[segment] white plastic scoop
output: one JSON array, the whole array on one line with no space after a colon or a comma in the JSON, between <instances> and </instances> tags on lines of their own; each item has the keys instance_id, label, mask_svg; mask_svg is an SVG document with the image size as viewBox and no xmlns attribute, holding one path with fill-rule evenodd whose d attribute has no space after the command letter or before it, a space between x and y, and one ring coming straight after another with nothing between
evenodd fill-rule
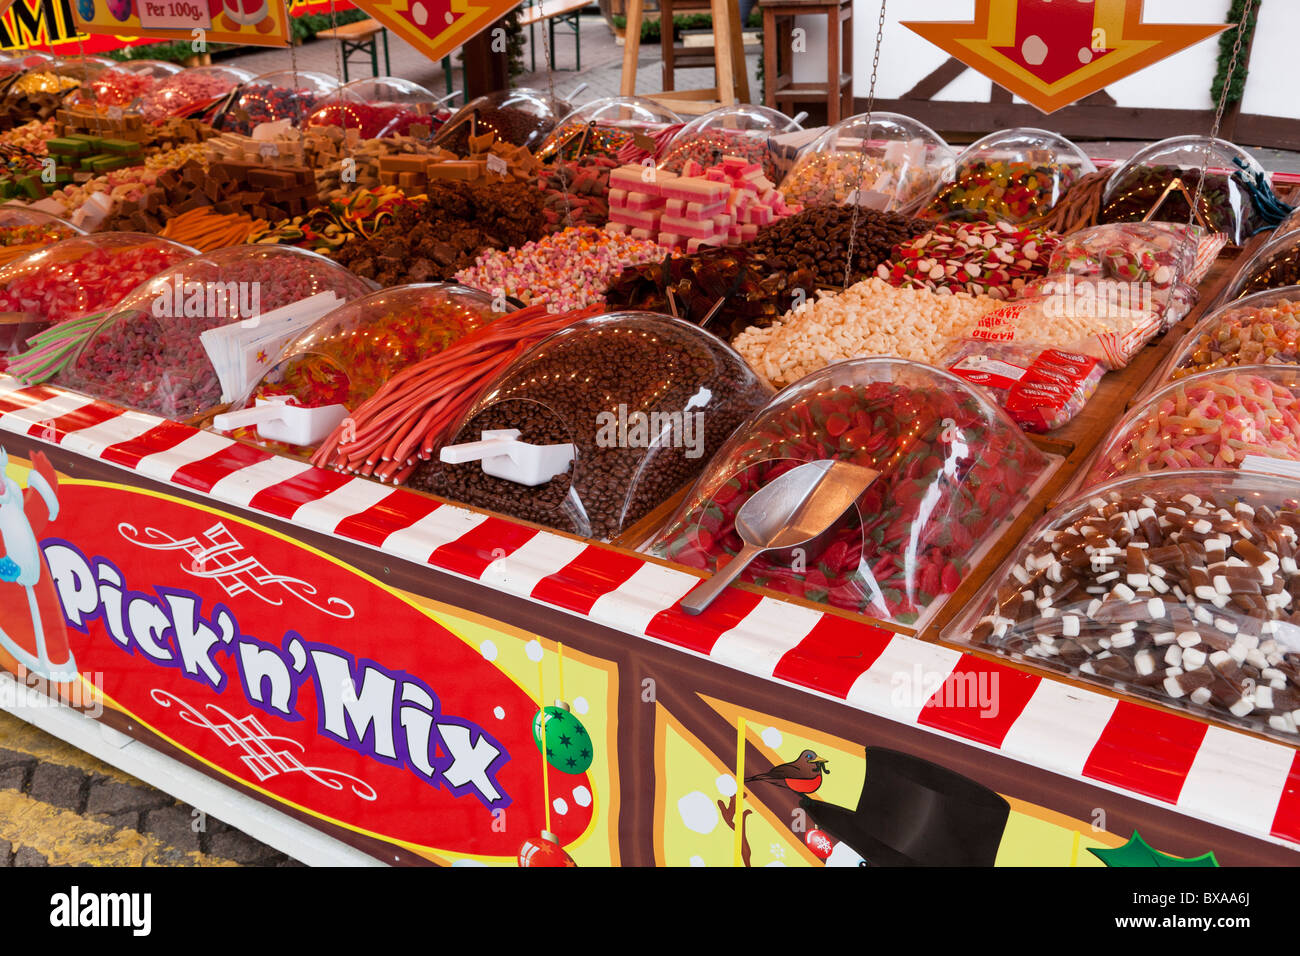
<instances>
[{"instance_id":1,"label":"white plastic scoop","mask_svg":"<svg viewBox=\"0 0 1300 956\"><path fill-rule=\"evenodd\" d=\"M450 464L460 464L481 460L483 473L531 487L545 483L568 469L575 455L575 446L571 443L536 445L519 440L521 432L517 429L482 430L481 441L445 446L440 450L440 461Z\"/></svg>"},{"instance_id":2,"label":"white plastic scoop","mask_svg":"<svg viewBox=\"0 0 1300 956\"><path fill-rule=\"evenodd\" d=\"M681 602L682 609L689 614L699 614L757 557L765 551L800 547L819 552L822 536L836 528L841 519L878 475L877 471L835 460L819 460L795 467L769 483L749 498L736 514L735 528L744 543L743 549L720 570Z\"/></svg>"},{"instance_id":3,"label":"white plastic scoop","mask_svg":"<svg viewBox=\"0 0 1300 956\"><path fill-rule=\"evenodd\" d=\"M287 404L288 396L273 396L269 398L258 398L253 407L214 416L213 428L220 431L232 431L240 427L255 426L260 438L302 446L317 445L324 441L350 414L346 406L339 404L311 407Z\"/></svg>"}]
</instances>

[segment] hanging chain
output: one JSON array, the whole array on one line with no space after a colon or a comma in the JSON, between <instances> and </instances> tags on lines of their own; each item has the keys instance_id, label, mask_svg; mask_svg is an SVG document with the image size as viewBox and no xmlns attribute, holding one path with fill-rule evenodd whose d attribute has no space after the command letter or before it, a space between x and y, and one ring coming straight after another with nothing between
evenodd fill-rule
<instances>
[{"instance_id":1,"label":"hanging chain","mask_svg":"<svg viewBox=\"0 0 1300 956\"><path fill-rule=\"evenodd\" d=\"M339 94L337 108L343 121L344 135L342 141L344 156L348 159L353 159L350 140L347 134L347 118L346 101ZM340 88L345 85L344 66L342 51L343 43L336 37L333 41L335 45L336 75ZM335 0L330 0L330 7L331 29L337 31L338 27ZM340 186L344 185L340 179ZM354 164L354 175L355 173L355 159Z\"/></svg>"},{"instance_id":2,"label":"hanging chain","mask_svg":"<svg viewBox=\"0 0 1300 956\"><path fill-rule=\"evenodd\" d=\"M850 234L844 274L843 286L846 290L850 283L853 268L855 247L861 207L861 194L870 133L883 31L886 20L887 0L881 0L865 116L864 129L857 166ZM833 65L837 71L836 75L827 79L835 85L838 96L838 86L839 82L838 65Z\"/></svg>"},{"instance_id":3,"label":"hanging chain","mask_svg":"<svg viewBox=\"0 0 1300 956\"><path fill-rule=\"evenodd\" d=\"M1245 0L1243 11L1236 28L1236 36L1231 53L1229 65L1216 107L1209 138L1204 148L1200 173L1189 211L1185 241L1192 242L1192 231L1203 196L1211 153L1215 140L1217 140L1241 49L1244 30L1254 6L1254 0Z\"/></svg>"},{"instance_id":4,"label":"hanging chain","mask_svg":"<svg viewBox=\"0 0 1300 956\"><path fill-rule=\"evenodd\" d=\"M564 154L566 143L561 143L555 159L560 181L564 206L564 216L562 223L566 228L575 224L571 221L571 208L568 171ZM553 52L549 42L547 24L544 20L540 27L544 51L544 61L546 66L548 90L552 106L557 102L554 79Z\"/></svg>"}]
</instances>

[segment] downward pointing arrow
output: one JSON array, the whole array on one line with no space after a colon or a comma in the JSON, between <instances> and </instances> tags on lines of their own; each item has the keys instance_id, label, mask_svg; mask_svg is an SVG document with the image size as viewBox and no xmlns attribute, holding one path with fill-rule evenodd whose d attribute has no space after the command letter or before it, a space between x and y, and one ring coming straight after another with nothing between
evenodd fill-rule
<instances>
[{"instance_id":1,"label":"downward pointing arrow","mask_svg":"<svg viewBox=\"0 0 1300 956\"><path fill-rule=\"evenodd\" d=\"M1230 25L1196 24L1144 24L1142 0L976 0L973 22L902 22L906 27L1048 114L1184 49L1229 29Z\"/></svg>"}]
</instances>

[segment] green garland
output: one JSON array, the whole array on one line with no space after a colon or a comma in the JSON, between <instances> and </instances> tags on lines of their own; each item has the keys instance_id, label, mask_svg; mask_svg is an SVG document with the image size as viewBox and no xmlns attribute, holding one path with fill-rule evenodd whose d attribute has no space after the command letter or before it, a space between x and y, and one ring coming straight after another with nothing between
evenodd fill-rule
<instances>
[{"instance_id":1,"label":"green garland","mask_svg":"<svg viewBox=\"0 0 1300 956\"><path fill-rule=\"evenodd\" d=\"M1228 106L1241 101L1248 72L1248 56L1240 56L1230 81L1227 74L1238 31L1229 29L1220 35L1216 73L1211 88L1211 100L1217 105L1225 82L1229 83L1227 100ZM1262 0L1255 0L1250 19L1240 27L1243 54L1248 45L1255 29ZM1226 21L1230 24L1241 23L1245 8L1245 0L1232 0Z\"/></svg>"}]
</instances>

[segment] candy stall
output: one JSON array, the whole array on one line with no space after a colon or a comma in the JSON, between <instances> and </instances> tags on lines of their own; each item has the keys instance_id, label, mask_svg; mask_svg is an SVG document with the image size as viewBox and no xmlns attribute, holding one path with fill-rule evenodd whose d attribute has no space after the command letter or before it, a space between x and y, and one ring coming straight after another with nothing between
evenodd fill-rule
<instances>
[{"instance_id":1,"label":"candy stall","mask_svg":"<svg viewBox=\"0 0 1300 956\"><path fill-rule=\"evenodd\" d=\"M325 73L35 60L2 78L0 157L18 203L0 207L0 686L59 704L43 726L305 861L472 866L970 866L1295 865L1300 821L1300 232L1290 231L1300 177L1270 172L1248 150L1216 136L1172 136L1113 163L1046 128L1000 129L962 147L913 117L870 110L822 130L763 106L729 105L687 120L652 100L626 96L571 103L535 88L477 96L459 110L400 76L341 82Z\"/></svg>"}]
</instances>

